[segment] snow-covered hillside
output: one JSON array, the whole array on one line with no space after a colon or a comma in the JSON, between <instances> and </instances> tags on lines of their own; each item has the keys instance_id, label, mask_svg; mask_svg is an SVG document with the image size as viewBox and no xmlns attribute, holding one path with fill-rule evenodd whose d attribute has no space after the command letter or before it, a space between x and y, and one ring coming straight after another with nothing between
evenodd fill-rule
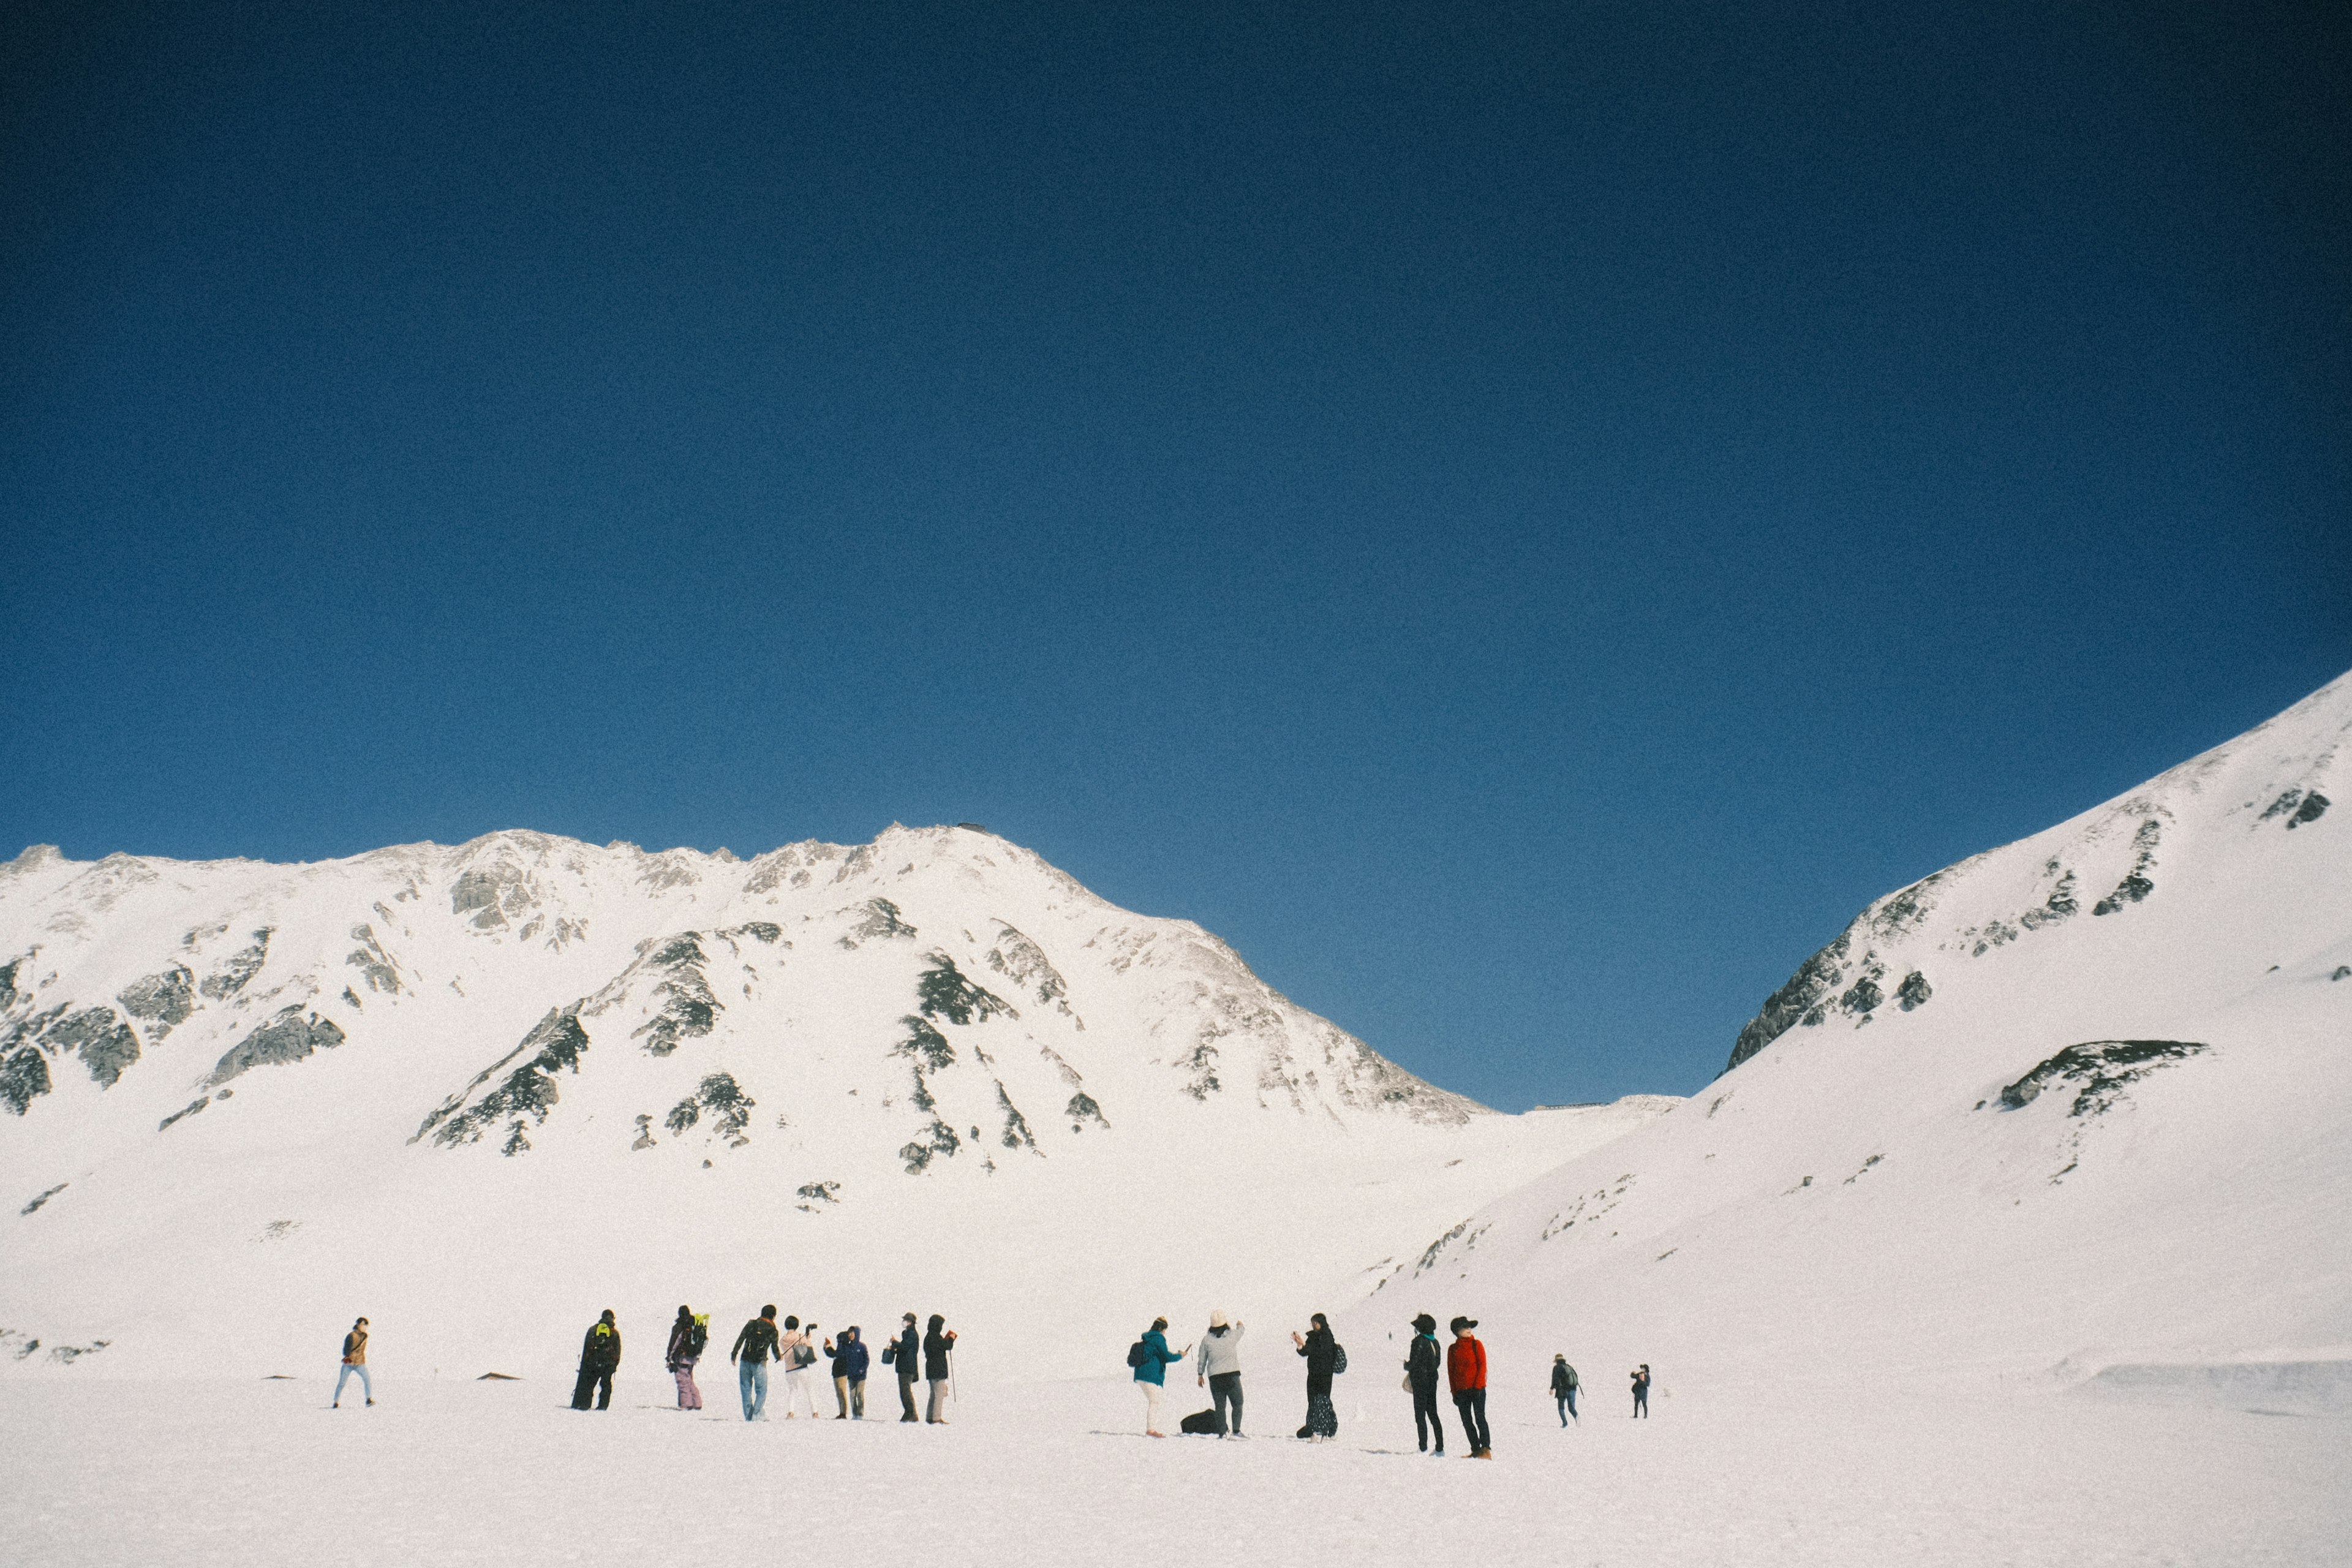
<instances>
[{"instance_id":1,"label":"snow-covered hillside","mask_svg":"<svg viewBox=\"0 0 2352 1568\"><path fill-rule=\"evenodd\" d=\"M888 831L866 847L797 844L751 860L504 832L456 848L419 844L319 865L186 864L122 856L80 865L37 847L0 871L0 1172L6 1178L0 1363L57 1369L103 1341L107 1366L171 1364L184 1323L236 1324L207 1337L208 1355L268 1371L318 1325L368 1311L386 1350L483 1370L551 1363L604 1304L649 1334L680 1299L744 1309L778 1299L832 1323L935 1306L981 1326L974 1347L1048 1331L1115 1366L1138 1311L1307 1304L1355 1273L1389 1267L1403 1240L1659 1113L1671 1100L1502 1116L1420 1080L1264 985L1225 945L1194 925L1118 910L1025 850L972 826Z\"/></svg>"},{"instance_id":2,"label":"snow-covered hillside","mask_svg":"<svg viewBox=\"0 0 2352 1568\"><path fill-rule=\"evenodd\" d=\"M1500 1363L1577 1348L1613 1398L1625 1366L1653 1363L1662 1386L1781 1377L2047 1375L2057 1384L2119 1367L2105 1383L2187 1387L2212 1374L2144 1368L2343 1362L2352 1352L2352 676L2259 728L2074 819L1881 898L1766 1002L1716 1084L1647 1127L1465 1217L1354 1316L1360 1340L1396 1331L1394 1301L1479 1316ZM2327 1404L2326 1366L2314 1385L2276 1398Z\"/></svg>"}]
</instances>

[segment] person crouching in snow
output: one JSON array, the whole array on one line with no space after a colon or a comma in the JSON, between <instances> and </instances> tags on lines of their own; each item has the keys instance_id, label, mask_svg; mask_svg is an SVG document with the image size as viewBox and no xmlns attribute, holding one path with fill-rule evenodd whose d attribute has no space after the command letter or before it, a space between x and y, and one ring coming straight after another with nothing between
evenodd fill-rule
<instances>
[{"instance_id":1,"label":"person crouching in snow","mask_svg":"<svg viewBox=\"0 0 2352 1568\"><path fill-rule=\"evenodd\" d=\"M360 1317L346 1337L331 1408L340 1408L340 1396L346 1381L355 1373L362 1383L366 1405L373 1407L372 1386L365 1357L369 1333L367 1318Z\"/></svg>"},{"instance_id":2,"label":"person crouching in snow","mask_svg":"<svg viewBox=\"0 0 2352 1568\"><path fill-rule=\"evenodd\" d=\"M1196 1385L1206 1385L1212 1393L1217 1416L1219 1436L1241 1436L1244 1401L1238 1348L1245 1325L1237 1321L1229 1324L1222 1311L1212 1311L1207 1335L1200 1342ZM1230 1426L1225 1414L1228 1404L1231 1407Z\"/></svg>"},{"instance_id":3,"label":"person crouching in snow","mask_svg":"<svg viewBox=\"0 0 2352 1568\"><path fill-rule=\"evenodd\" d=\"M1190 1352L1190 1345L1182 1353L1170 1351L1165 1336L1169 1320L1159 1316L1129 1352L1129 1363L1133 1369L1133 1382L1143 1393L1147 1405L1145 1435L1154 1437L1165 1436L1159 1427L1164 1392L1165 1366L1181 1362Z\"/></svg>"},{"instance_id":4,"label":"person crouching in snow","mask_svg":"<svg viewBox=\"0 0 2352 1568\"><path fill-rule=\"evenodd\" d=\"M1332 1397L1332 1377L1344 1367L1343 1355L1323 1313L1312 1313L1310 1330L1303 1338L1295 1331L1292 1336L1297 1352L1307 1362L1307 1409L1306 1421L1296 1436L1310 1441L1328 1441L1337 1435L1338 1422Z\"/></svg>"},{"instance_id":5,"label":"person crouching in snow","mask_svg":"<svg viewBox=\"0 0 2352 1568\"><path fill-rule=\"evenodd\" d=\"M1469 1331L1477 1326L1476 1321L1457 1315L1448 1326L1456 1338L1446 1352L1449 1384L1471 1451L1466 1457L1491 1459L1490 1434L1485 1413L1487 1365L1484 1346Z\"/></svg>"}]
</instances>

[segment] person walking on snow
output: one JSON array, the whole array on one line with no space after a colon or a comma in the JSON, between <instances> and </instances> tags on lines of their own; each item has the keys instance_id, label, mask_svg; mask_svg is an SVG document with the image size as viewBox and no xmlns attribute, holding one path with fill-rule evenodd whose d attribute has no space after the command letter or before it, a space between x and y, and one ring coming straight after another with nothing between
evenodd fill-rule
<instances>
[{"instance_id":1,"label":"person walking on snow","mask_svg":"<svg viewBox=\"0 0 2352 1568\"><path fill-rule=\"evenodd\" d=\"M360 1316L345 1338L337 1382L330 1408L340 1408L340 1396L346 1381L355 1373L360 1379L367 1406L373 1407L372 1386L365 1357L369 1334L367 1319Z\"/></svg>"},{"instance_id":2,"label":"person walking on snow","mask_svg":"<svg viewBox=\"0 0 2352 1568\"><path fill-rule=\"evenodd\" d=\"M1647 1402L1651 1381L1649 1363L1642 1363L1631 1375L1635 1418L1648 1418Z\"/></svg>"},{"instance_id":3,"label":"person walking on snow","mask_svg":"<svg viewBox=\"0 0 2352 1568\"><path fill-rule=\"evenodd\" d=\"M837 1347L833 1340L824 1341L824 1350L832 1363L832 1373L840 1408L835 1419L864 1419L864 1387L868 1367L868 1353L856 1325L845 1329Z\"/></svg>"},{"instance_id":4,"label":"person walking on snow","mask_svg":"<svg viewBox=\"0 0 2352 1568\"><path fill-rule=\"evenodd\" d=\"M581 1362L572 1407L583 1411L590 1410L592 1394L595 1397L594 1408L601 1411L609 1408L613 1380L622 1355L621 1340L614 1310L606 1308L584 1335Z\"/></svg>"},{"instance_id":5,"label":"person walking on snow","mask_svg":"<svg viewBox=\"0 0 2352 1568\"><path fill-rule=\"evenodd\" d=\"M1134 1382L1144 1394L1146 1405L1146 1435L1156 1438L1166 1436L1158 1428L1164 1393L1165 1366L1181 1362L1191 1350L1177 1353L1169 1350L1165 1335L1169 1321L1159 1316L1129 1353Z\"/></svg>"},{"instance_id":6,"label":"person walking on snow","mask_svg":"<svg viewBox=\"0 0 2352 1568\"><path fill-rule=\"evenodd\" d=\"M1213 1399L1219 1436L1239 1437L1242 1434L1244 1400L1238 1348L1246 1325L1237 1321L1229 1324L1222 1311L1212 1311L1207 1333L1200 1342L1195 1384L1207 1386ZM1229 1426L1226 1414L1228 1404L1232 1408Z\"/></svg>"},{"instance_id":7,"label":"person walking on snow","mask_svg":"<svg viewBox=\"0 0 2352 1568\"><path fill-rule=\"evenodd\" d=\"M920 1373L921 1340L917 1329L917 1314L908 1310L903 1316L903 1330L897 1338L885 1343L884 1359L896 1371L902 1412L900 1424L916 1422L919 1419L913 1390Z\"/></svg>"},{"instance_id":8,"label":"person walking on snow","mask_svg":"<svg viewBox=\"0 0 2352 1568\"><path fill-rule=\"evenodd\" d=\"M689 1307L681 1304L666 1348L666 1364L675 1373L679 1410L698 1410L704 1406L693 1376L694 1368L708 1342L708 1317L692 1315Z\"/></svg>"},{"instance_id":9,"label":"person walking on snow","mask_svg":"<svg viewBox=\"0 0 2352 1568\"><path fill-rule=\"evenodd\" d=\"M943 1315L934 1313L929 1317L922 1346L925 1376L929 1385L926 1424L947 1424L946 1413L948 1394L952 1373L952 1353L957 1335L953 1331L945 1330Z\"/></svg>"},{"instance_id":10,"label":"person walking on snow","mask_svg":"<svg viewBox=\"0 0 2352 1568\"><path fill-rule=\"evenodd\" d=\"M1423 1311L1412 1321L1416 1332L1405 1363L1406 1380L1412 1395L1417 1438L1420 1451L1428 1451L1433 1436L1435 1456L1444 1457L1444 1435L1436 1398L1436 1387L1444 1354L1435 1336L1436 1322L1432 1316Z\"/></svg>"},{"instance_id":11,"label":"person walking on snow","mask_svg":"<svg viewBox=\"0 0 2352 1568\"><path fill-rule=\"evenodd\" d=\"M1488 1365L1484 1346L1469 1331L1477 1326L1475 1320L1458 1316L1450 1321L1450 1330L1456 1337L1446 1356L1450 1388L1471 1450L1467 1458L1491 1459L1491 1441L1485 1411Z\"/></svg>"},{"instance_id":12,"label":"person walking on snow","mask_svg":"<svg viewBox=\"0 0 2352 1568\"><path fill-rule=\"evenodd\" d=\"M1324 1313L1312 1313L1310 1329L1303 1338L1295 1331L1292 1336L1297 1354L1307 1360L1307 1410L1306 1422L1297 1435L1302 1439L1326 1442L1337 1435L1338 1421L1331 1395L1333 1375L1344 1369L1344 1354L1333 1335Z\"/></svg>"},{"instance_id":13,"label":"person walking on snow","mask_svg":"<svg viewBox=\"0 0 2352 1568\"><path fill-rule=\"evenodd\" d=\"M772 1304L763 1306L758 1318L746 1322L730 1351L730 1360L738 1365L740 1393L747 1422L764 1419L764 1404L769 1386L767 1362L779 1350L779 1335L775 1321L776 1307Z\"/></svg>"},{"instance_id":14,"label":"person walking on snow","mask_svg":"<svg viewBox=\"0 0 2352 1568\"><path fill-rule=\"evenodd\" d=\"M1556 1353L1550 1374L1550 1391L1556 1401L1563 1428L1577 1417L1576 1398L1579 1386L1578 1374L1562 1353Z\"/></svg>"},{"instance_id":15,"label":"person walking on snow","mask_svg":"<svg viewBox=\"0 0 2352 1568\"><path fill-rule=\"evenodd\" d=\"M778 1362L784 1368L786 1419L795 1418L794 1402L805 1403L810 1419L815 1419L812 1371L818 1355L814 1341L817 1324L813 1321L803 1329L795 1314L785 1319L784 1331L779 1340Z\"/></svg>"}]
</instances>

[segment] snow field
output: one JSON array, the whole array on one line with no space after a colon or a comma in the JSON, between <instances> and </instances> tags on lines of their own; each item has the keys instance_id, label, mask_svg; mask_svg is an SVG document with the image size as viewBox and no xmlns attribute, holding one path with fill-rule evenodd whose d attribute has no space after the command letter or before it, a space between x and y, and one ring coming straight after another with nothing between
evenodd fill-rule
<instances>
[{"instance_id":1,"label":"snow field","mask_svg":"<svg viewBox=\"0 0 2352 1568\"><path fill-rule=\"evenodd\" d=\"M7 1562L69 1568L148 1564L620 1564L815 1559L836 1564L1319 1563L1967 1564L2316 1563L2352 1557L2352 1486L2344 1421L2112 1405L2044 1394L1931 1399L1813 1386L1732 1400L1667 1383L1641 1424L1612 1386L1565 1432L1541 1394L1503 1386L1495 1392L1496 1460L1433 1460L1413 1453L1409 1400L1369 1354L1340 1383L1341 1436L1328 1446L1295 1442L1304 1379L1252 1379L1249 1442L1140 1437L1141 1398L1125 1380L975 1385L961 1392L949 1426L740 1419L730 1370L714 1357L700 1415L675 1412L668 1380L629 1376L604 1415L569 1410L569 1379L494 1384L378 1379L378 1407L328 1410L329 1378L278 1382L42 1380L0 1384L0 1440L12 1457L0 1516ZM1171 1411L1196 1407L1190 1381L1170 1387ZM887 1416L896 1391L877 1380L872 1405Z\"/></svg>"}]
</instances>

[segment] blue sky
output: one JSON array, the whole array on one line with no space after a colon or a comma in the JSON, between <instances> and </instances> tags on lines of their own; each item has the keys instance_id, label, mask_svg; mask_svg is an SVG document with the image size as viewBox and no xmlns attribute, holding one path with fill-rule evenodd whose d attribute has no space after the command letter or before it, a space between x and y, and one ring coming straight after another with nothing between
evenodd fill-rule
<instances>
[{"instance_id":1,"label":"blue sky","mask_svg":"<svg viewBox=\"0 0 2352 1568\"><path fill-rule=\"evenodd\" d=\"M1813 6L851 7L109 7L33 6L0 81L0 848L310 858L509 826L751 853L807 836L859 842L893 821L982 821L1133 909L1200 920L1286 991L1434 1079L1508 1108L1703 1084L1761 997L1875 894L2074 813L2271 715L2352 663L2352 26L2340 7Z\"/></svg>"}]
</instances>

